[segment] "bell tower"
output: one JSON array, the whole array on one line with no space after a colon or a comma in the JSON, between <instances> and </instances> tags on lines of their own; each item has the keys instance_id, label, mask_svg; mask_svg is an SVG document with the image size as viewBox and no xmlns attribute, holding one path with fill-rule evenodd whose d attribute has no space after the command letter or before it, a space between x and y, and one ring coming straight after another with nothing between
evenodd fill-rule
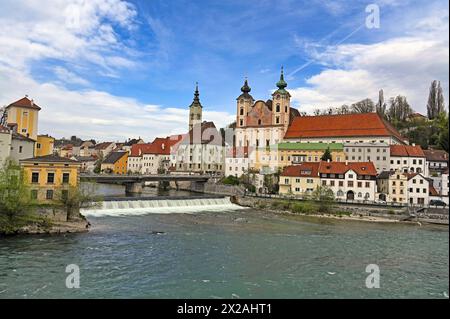
<instances>
[{"instance_id":1,"label":"bell tower","mask_svg":"<svg viewBox=\"0 0 450 319\"><path fill-rule=\"evenodd\" d=\"M273 99L272 114L272 124L277 125L284 126L284 131L285 133L289 125L290 119L290 100L291 96L289 92L285 88L287 87L287 83L284 79L284 71L282 66L281 71L280 79L276 85L278 88L272 95Z\"/></svg>"},{"instance_id":2,"label":"bell tower","mask_svg":"<svg viewBox=\"0 0 450 319\"><path fill-rule=\"evenodd\" d=\"M196 88L194 93L194 97L193 101L189 107L190 111L189 112L189 130L193 130L192 129L194 125L202 122L202 106L200 102L199 96L198 83L196 83Z\"/></svg>"},{"instance_id":3,"label":"bell tower","mask_svg":"<svg viewBox=\"0 0 450 319\"><path fill-rule=\"evenodd\" d=\"M249 87L247 78L246 77L244 84L241 89L242 94L237 98L237 110L236 127L239 128L246 127L247 123L246 122L247 114L254 103L254 101L253 97L249 94L251 90L251 88Z\"/></svg>"}]
</instances>

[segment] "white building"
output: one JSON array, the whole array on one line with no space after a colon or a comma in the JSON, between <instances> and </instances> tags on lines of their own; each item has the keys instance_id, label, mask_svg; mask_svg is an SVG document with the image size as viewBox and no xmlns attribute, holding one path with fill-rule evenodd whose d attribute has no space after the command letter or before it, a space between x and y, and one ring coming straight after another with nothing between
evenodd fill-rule
<instances>
[{"instance_id":1,"label":"white building","mask_svg":"<svg viewBox=\"0 0 450 319\"><path fill-rule=\"evenodd\" d=\"M248 147L240 147L242 148L234 147L229 147L226 153L225 162L225 176L231 176L240 177L244 174L248 172L250 168L249 149Z\"/></svg>"},{"instance_id":2,"label":"white building","mask_svg":"<svg viewBox=\"0 0 450 319\"><path fill-rule=\"evenodd\" d=\"M400 171L406 173L419 173L428 176L428 169L425 155L421 147L413 144L414 145L390 145L390 170L395 171Z\"/></svg>"},{"instance_id":3,"label":"white building","mask_svg":"<svg viewBox=\"0 0 450 319\"><path fill-rule=\"evenodd\" d=\"M182 136L180 135L177 135L164 138L156 138L152 143L144 144L136 144L132 145L128 159L128 172L136 174L141 174L150 175L166 173L170 167L171 152L174 145L180 141Z\"/></svg>"},{"instance_id":4,"label":"white building","mask_svg":"<svg viewBox=\"0 0 450 319\"><path fill-rule=\"evenodd\" d=\"M177 172L222 175L225 173L225 147L223 138L220 133L216 128L213 122L205 122L198 124L194 124L193 129L180 140L173 148L171 155L171 165Z\"/></svg>"},{"instance_id":5,"label":"white building","mask_svg":"<svg viewBox=\"0 0 450 319\"><path fill-rule=\"evenodd\" d=\"M378 174L384 171L390 171L390 148L389 144L385 143L374 142L366 143L354 142L352 143L344 143L344 151L346 155L346 160L353 162L373 162Z\"/></svg>"},{"instance_id":6,"label":"white building","mask_svg":"<svg viewBox=\"0 0 450 319\"><path fill-rule=\"evenodd\" d=\"M408 173L408 201L409 205L414 206L425 206L429 204L429 180L423 175L419 173Z\"/></svg>"},{"instance_id":7,"label":"white building","mask_svg":"<svg viewBox=\"0 0 450 319\"><path fill-rule=\"evenodd\" d=\"M376 180L377 172L372 162L321 162L319 167L320 185L330 188L333 192L337 200L361 201L374 201L376 197Z\"/></svg>"},{"instance_id":8,"label":"white building","mask_svg":"<svg viewBox=\"0 0 450 319\"><path fill-rule=\"evenodd\" d=\"M0 166L4 165L7 159L11 160L18 164L20 160L34 157L35 145L35 141L30 138L17 133L12 130L7 128L3 126L0 126Z\"/></svg>"}]
</instances>

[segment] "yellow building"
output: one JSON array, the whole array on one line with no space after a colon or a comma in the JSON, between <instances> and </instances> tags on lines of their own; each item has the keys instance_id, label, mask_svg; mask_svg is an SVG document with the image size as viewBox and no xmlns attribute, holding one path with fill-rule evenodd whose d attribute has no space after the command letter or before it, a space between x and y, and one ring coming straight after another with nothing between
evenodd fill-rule
<instances>
[{"instance_id":1,"label":"yellow building","mask_svg":"<svg viewBox=\"0 0 450 319\"><path fill-rule=\"evenodd\" d=\"M280 175L279 184L279 194L284 195L298 195L302 196L306 195L310 195L320 184L319 170L320 162L309 163L305 163L298 165L290 166L286 167Z\"/></svg>"},{"instance_id":2,"label":"yellow building","mask_svg":"<svg viewBox=\"0 0 450 319\"><path fill-rule=\"evenodd\" d=\"M55 139L52 137L48 135L38 135L37 138L35 153L35 156L38 157L42 156L51 155L54 153L54 145Z\"/></svg>"},{"instance_id":3,"label":"yellow building","mask_svg":"<svg viewBox=\"0 0 450 319\"><path fill-rule=\"evenodd\" d=\"M128 152L111 152L105 159L102 163L101 166L101 171L104 173L109 173L121 175L126 175L127 173L128 159Z\"/></svg>"},{"instance_id":4,"label":"yellow building","mask_svg":"<svg viewBox=\"0 0 450 319\"><path fill-rule=\"evenodd\" d=\"M17 133L30 138L35 141L37 140L38 124L38 113L42 109L26 96L18 101L12 103L6 107L7 118L7 122L8 126L17 126Z\"/></svg>"},{"instance_id":5,"label":"yellow building","mask_svg":"<svg viewBox=\"0 0 450 319\"><path fill-rule=\"evenodd\" d=\"M379 199L389 202L393 202L397 203L406 204L408 203L408 175L400 171L384 171L377 176L377 187L379 195Z\"/></svg>"},{"instance_id":6,"label":"yellow building","mask_svg":"<svg viewBox=\"0 0 450 319\"><path fill-rule=\"evenodd\" d=\"M250 166L255 169L260 170L266 168L268 168L273 171L284 168L291 165L297 165L306 162L320 162L322 157L329 147L333 163L334 162L345 162L345 155L342 143L280 143L267 148L262 148L255 150L251 156Z\"/></svg>"},{"instance_id":7,"label":"yellow building","mask_svg":"<svg viewBox=\"0 0 450 319\"><path fill-rule=\"evenodd\" d=\"M31 187L31 194L32 198L42 202L49 202L60 199L67 196L70 187L77 187L79 183L79 176L80 164L79 162L53 155L49 155L47 156L37 157L21 160L20 163L24 171L26 182Z\"/></svg>"}]
</instances>

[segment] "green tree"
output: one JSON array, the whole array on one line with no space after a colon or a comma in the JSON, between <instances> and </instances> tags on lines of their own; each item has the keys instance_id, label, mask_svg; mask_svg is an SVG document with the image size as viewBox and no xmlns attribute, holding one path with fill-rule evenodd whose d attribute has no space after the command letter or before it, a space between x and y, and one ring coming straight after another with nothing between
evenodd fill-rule
<instances>
[{"instance_id":1,"label":"green tree","mask_svg":"<svg viewBox=\"0 0 450 319\"><path fill-rule=\"evenodd\" d=\"M23 216L32 212L35 204L31 197L29 188L26 184L25 179L26 177L24 172L20 167L20 166L12 162L8 161L4 166L0 168L0 214L4 214L11 223L15 219Z\"/></svg>"},{"instance_id":2,"label":"green tree","mask_svg":"<svg viewBox=\"0 0 450 319\"><path fill-rule=\"evenodd\" d=\"M333 204L335 200L335 197L333 191L329 188L325 186L319 186L312 192L311 197L311 199L317 202L318 202L319 206L318 208L320 212L325 213L329 213L332 209Z\"/></svg>"},{"instance_id":3,"label":"green tree","mask_svg":"<svg viewBox=\"0 0 450 319\"><path fill-rule=\"evenodd\" d=\"M332 161L332 155L329 147L328 146L321 158L322 161Z\"/></svg>"},{"instance_id":4,"label":"green tree","mask_svg":"<svg viewBox=\"0 0 450 319\"><path fill-rule=\"evenodd\" d=\"M438 117L436 123L437 121L437 126L439 127L438 144L438 146L447 152L449 152L449 116L446 112L442 112Z\"/></svg>"},{"instance_id":5,"label":"green tree","mask_svg":"<svg viewBox=\"0 0 450 319\"><path fill-rule=\"evenodd\" d=\"M77 187L71 186L66 187L62 187L56 192L57 196L55 199L65 207L66 211L66 220L69 221L80 217L80 209L84 209L89 208L98 207L102 201L102 197L96 194L96 187L94 183L86 183L88 184L83 184Z\"/></svg>"}]
</instances>

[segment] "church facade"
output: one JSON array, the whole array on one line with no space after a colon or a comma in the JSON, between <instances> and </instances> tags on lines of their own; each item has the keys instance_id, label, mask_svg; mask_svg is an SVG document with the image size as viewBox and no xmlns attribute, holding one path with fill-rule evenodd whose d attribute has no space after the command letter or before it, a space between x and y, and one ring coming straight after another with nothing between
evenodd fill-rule
<instances>
[{"instance_id":1,"label":"church facade","mask_svg":"<svg viewBox=\"0 0 450 319\"><path fill-rule=\"evenodd\" d=\"M276 144L282 141L287 130L294 117L301 116L297 109L291 108L290 103L291 96L286 89L287 85L284 79L283 69L282 68L280 78L276 85L279 88L272 94L272 98L266 101L260 100L255 101L250 94L251 90L247 78L241 90L242 94L237 99L237 112L235 134L235 147L248 147L261 148Z\"/></svg>"}]
</instances>

